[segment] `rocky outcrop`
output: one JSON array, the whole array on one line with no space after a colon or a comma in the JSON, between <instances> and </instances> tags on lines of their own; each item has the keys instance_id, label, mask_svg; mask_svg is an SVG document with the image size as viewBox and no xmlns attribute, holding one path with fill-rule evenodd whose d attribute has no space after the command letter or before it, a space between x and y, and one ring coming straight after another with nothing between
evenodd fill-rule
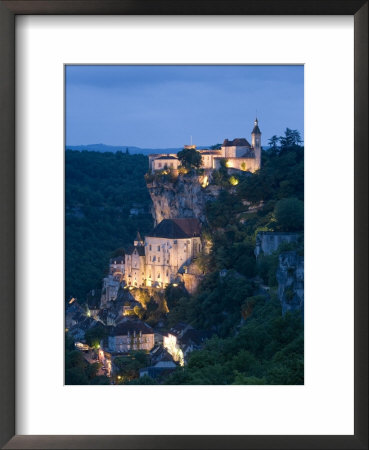
<instances>
[{"instance_id":1,"label":"rocky outcrop","mask_svg":"<svg viewBox=\"0 0 369 450\"><path fill-rule=\"evenodd\" d=\"M181 275L182 280L186 289L190 294L194 294L196 292L199 285L202 280L203 280L204 276L204 272L200 269L196 263L197 262L193 262L188 266L186 267L185 271Z\"/></svg>"},{"instance_id":2,"label":"rocky outcrop","mask_svg":"<svg viewBox=\"0 0 369 450\"><path fill-rule=\"evenodd\" d=\"M289 311L301 311L302 316L304 312L304 257L295 251L291 251L289 252L284 252L279 255L279 264L276 275L278 283L278 294L282 307L282 315Z\"/></svg>"},{"instance_id":3,"label":"rocky outcrop","mask_svg":"<svg viewBox=\"0 0 369 450\"><path fill-rule=\"evenodd\" d=\"M279 246L284 243L293 243L298 242L301 233L281 232L259 232L256 237L255 257L257 257L260 255L269 255L278 250Z\"/></svg>"},{"instance_id":4,"label":"rocky outcrop","mask_svg":"<svg viewBox=\"0 0 369 450\"><path fill-rule=\"evenodd\" d=\"M152 208L152 214L156 225L164 219L190 217L196 217L203 223L206 221L205 210L206 203L215 199L218 195L220 191L220 187L215 185L208 184L209 180L207 175L202 176L196 175L191 176L187 175L179 175L175 180L167 180L163 177L156 177L146 183L153 203Z\"/></svg>"}]
</instances>

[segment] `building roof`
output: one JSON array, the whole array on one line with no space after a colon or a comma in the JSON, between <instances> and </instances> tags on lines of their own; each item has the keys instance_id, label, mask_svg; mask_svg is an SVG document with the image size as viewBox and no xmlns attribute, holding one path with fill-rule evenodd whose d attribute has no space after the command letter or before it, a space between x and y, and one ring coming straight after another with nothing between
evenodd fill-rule
<instances>
[{"instance_id":1,"label":"building roof","mask_svg":"<svg viewBox=\"0 0 369 450\"><path fill-rule=\"evenodd\" d=\"M248 148L242 156L244 158L255 158L255 154L253 149L252 148Z\"/></svg>"},{"instance_id":2,"label":"building roof","mask_svg":"<svg viewBox=\"0 0 369 450\"><path fill-rule=\"evenodd\" d=\"M152 237L158 237L172 239L182 239L194 237L199 237L201 232L200 223L197 218L178 218L176 219L165 219L159 223L150 235Z\"/></svg>"},{"instance_id":3,"label":"building roof","mask_svg":"<svg viewBox=\"0 0 369 450\"><path fill-rule=\"evenodd\" d=\"M187 329L183 335L180 339L181 344L185 345L189 345L191 344L199 346L200 345L207 339L211 336L209 332L195 329Z\"/></svg>"},{"instance_id":4,"label":"building roof","mask_svg":"<svg viewBox=\"0 0 369 450\"><path fill-rule=\"evenodd\" d=\"M124 256L116 256L118 257L111 258L110 263L111 264L120 264L124 263Z\"/></svg>"},{"instance_id":5,"label":"building roof","mask_svg":"<svg viewBox=\"0 0 369 450\"><path fill-rule=\"evenodd\" d=\"M258 119L256 118L254 123L254 127L252 131L252 134L261 134L261 132L258 126Z\"/></svg>"},{"instance_id":6,"label":"building roof","mask_svg":"<svg viewBox=\"0 0 369 450\"><path fill-rule=\"evenodd\" d=\"M192 329L192 326L186 323L182 322L179 322L170 329L168 334L170 334L178 337L180 335L185 331L189 329Z\"/></svg>"},{"instance_id":7,"label":"building roof","mask_svg":"<svg viewBox=\"0 0 369 450\"><path fill-rule=\"evenodd\" d=\"M133 246L135 245L132 245L128 246L126 254L132 255L135 250L137 250L138 255L141 256L145 256L145 252L144 247L143 245Z\"/></svg>"},{"instance_id":8,"label":"building roof","mask_svg":"<svg viewBox=\"0 0 369 450\"><path fill-rule=\"evenodd\" d=\"M223 143L223 147L238 146L244 146L251 147L250 143L244 138L235 138L234 140L230 141L227 139L225 139Z\"/></svg>"},{"instance_id":9,"label":"building roof","mask_svg":"<svg viewBox=\"0 0 369 450\"><path fill-rule=\"evenodd\" d=\"M178 158L173 156L163 156L156 158L156 160L178 160Z\"/></svg>"},{"instance_id":10,"label":"building roof","mask_svg":"<svg viewBox=\"0 0 369 450\"><path fill-rule=\"evenodd\" d=\"M124 336L136 332L136 334L142 333L143 334L154 334L154 330L150 326L145 323L141 321L128 319L119 323L116 327L112 328L110 335L113 336Z\"/></svg>"},{"instance_id":11,"label":"building roof","mask_svg":"<svg viewBox=\"0 0 369 450\"><path fill-rule=\"evenodd\" d=\"M143 241L141 236L138 230L137 232L136 239L135 240L139 242L142 242Z\"/></svg>"}]
</instances>

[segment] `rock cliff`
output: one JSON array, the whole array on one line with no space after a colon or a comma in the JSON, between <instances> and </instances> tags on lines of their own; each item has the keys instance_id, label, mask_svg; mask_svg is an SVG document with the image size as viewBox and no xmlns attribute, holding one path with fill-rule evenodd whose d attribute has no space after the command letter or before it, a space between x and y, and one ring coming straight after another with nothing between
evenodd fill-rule
<instances>
[{"instance_id":1,"label":"rock cliff","mask_svg":"<svg viewBox=\"0 0 369 450\"><path fill-rule=\"evenodd\" d=\"M152 201L152 214L156 225L164 219L184 217L196 217L202 222L206 222L205 209L206 203L215 199L218 195L221 187L209 184L208 175L201 176L197 175L186 175L180 175L174 180L165 179L164 177L156 177L147 181L147 185Z\"/></svg>"},{"instance_id":2,"label":"rock cliff","mask_svg":"<svg viewBox=\"0 0 369 450\"><path fill-rule=\"evenodd\" d=\"M289 311L301 311L302 316L304 313L304 257L295 251L291 251L289 252L284 252L279 255L279 264L276 275L278 283L278 295L281 302L283 315Z\"/></svg>"}]
</instances>

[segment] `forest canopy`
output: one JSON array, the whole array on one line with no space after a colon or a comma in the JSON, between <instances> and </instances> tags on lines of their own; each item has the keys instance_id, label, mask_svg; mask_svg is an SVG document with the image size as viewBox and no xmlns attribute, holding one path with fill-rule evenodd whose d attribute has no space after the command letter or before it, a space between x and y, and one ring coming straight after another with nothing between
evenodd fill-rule
<instances>
[{"instance_id":1,"label":"forest canopy","mask_svg":"<svg viewBox=\"0 0 369 450\"><path fill-rule=\"evenodd\" d=\"M138 230L143 235L152 228L153 222L150 212L151 201L145 184L144 175L148 169L148 157L143 155L131 155L125 152L107 153L67 150L65 154L65 228L66 250L66 299L76 297L83 303L86 298L86 294L92 289L100 288L104 274L107 269L109 258L117 253L124 252L124 247L131 244ZM135 210L131 215L131 208Z\"/></svg>"}]
</instances>

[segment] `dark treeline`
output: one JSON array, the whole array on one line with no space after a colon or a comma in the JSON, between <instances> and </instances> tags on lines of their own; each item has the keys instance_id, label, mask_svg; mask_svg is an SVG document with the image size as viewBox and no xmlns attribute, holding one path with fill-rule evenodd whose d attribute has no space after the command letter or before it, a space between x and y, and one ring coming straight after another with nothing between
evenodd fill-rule
<instances>
[{"instance_id":1,"label":"dark treeline","mask_svg":"<svg viewBox=\"0 0 369 450\"><path fill-rule=\"evenodd\" d=\"M65 191L66 213L65 217L66 257L66 297L75 296L83 303L89 290L99 288L109 259L117 248L131 244L138 229L143 235L152 228L153 221L149 210L151 202L145 183L144 176L148 169L148 157L141 155L132 155L120 152L115 153L83 152L67 150L65 154ZM144 210L144 214L130 216L130 210L135 204Z\"/></svg>"}]
</instances>

